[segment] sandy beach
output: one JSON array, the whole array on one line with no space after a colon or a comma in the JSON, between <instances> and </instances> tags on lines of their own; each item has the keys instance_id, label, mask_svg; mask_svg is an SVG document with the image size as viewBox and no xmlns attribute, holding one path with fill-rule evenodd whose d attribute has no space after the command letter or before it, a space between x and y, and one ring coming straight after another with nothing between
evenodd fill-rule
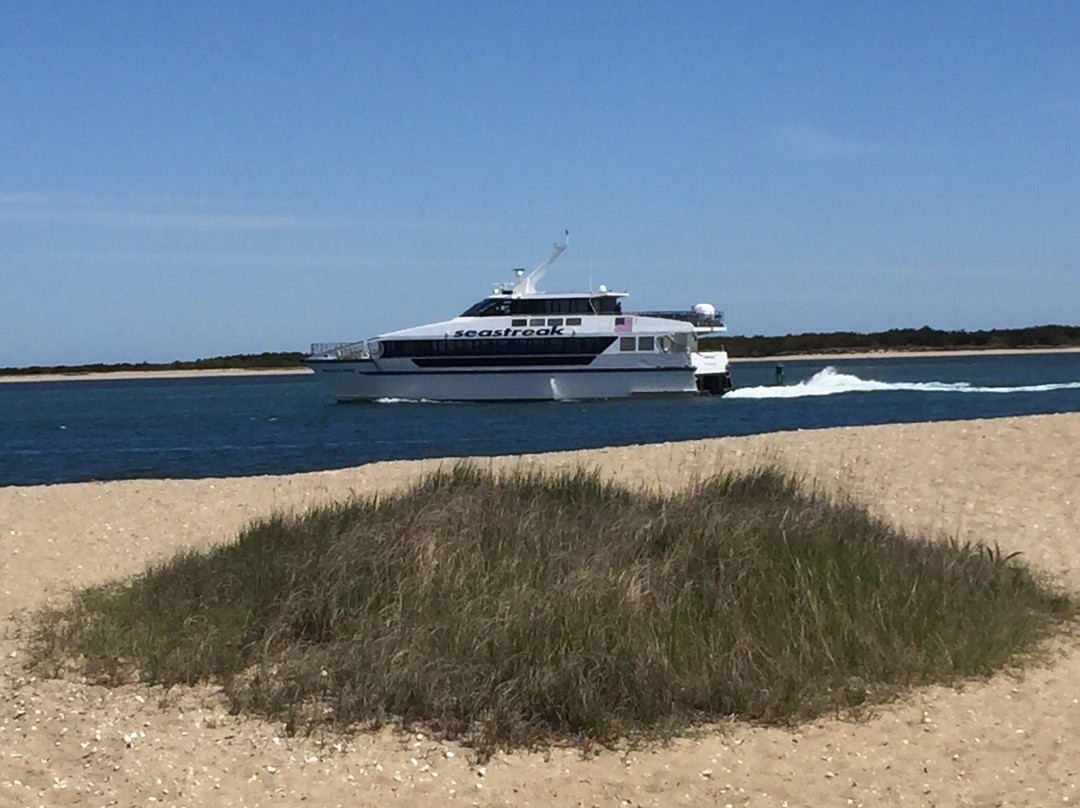
<instances>
[{"instance_id":1,"label":"sandy beach","mask_svg":"<svg viewBox=\"0 0 1080 808\"><path fill-rule=\"evenodd\" d=\"M251 517L359 493L391 490L444 461L413 461L290 476L191 480L145 480L0 488L0 806L402 805L767 806L1053 806L1080 802L1080 638L1055 642L1049 662L1018 676L1006 673L956 689L922 689L858 722L827 718L792 731L726 723L658 748L604 751L587 759L573 749L498 754L484 766L475 765L467 748L390 730L353 737L287 738L280 726L230 714L214 686L168 690L136 685L112 690L71 681L35 680L23 668L18 623L33 609L63 600L72 587L135 573L179 551L228 541ZM785 433L476 461L497 468L526 464L561 467L583 464L632 483L671 489L721 469L776 461L828 489L846 491L897 525L943 537L980 540L1017 552L1062 585L1080 593L1080 413L964 422L893 425Z\"/></svg>"},{"instance_id":2,"label":"sandy beach","mask_svg":"<svg viewBox=\"0 0 1080 808\"><path fill-rule=\"evenodd\" d=\"M80 372L37 374L0 375L0 383L42 382L121 379L166 378L219 377L228 376L263 376L309 374L314 372L304 366L295 368L274 368L244 369L240 368L218 369L124 371L93 372L85 373Z\"/></svg>"}]
</instances>

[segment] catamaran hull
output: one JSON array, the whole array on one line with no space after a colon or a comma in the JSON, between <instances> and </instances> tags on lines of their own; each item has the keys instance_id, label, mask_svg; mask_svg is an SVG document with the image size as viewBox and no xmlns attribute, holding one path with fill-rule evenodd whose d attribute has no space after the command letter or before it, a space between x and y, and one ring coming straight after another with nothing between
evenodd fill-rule
<instances>
[{"instance_id":1,"label":"catamaran hull","mask_svg":"<svg viewBox=\"0 0 1080 808\"><path fill-rule=\"evenodd\" d=\"M388 399L440 401L573 400L615 398L654 394L695 393L699 388L693 368L625 368L541 369L477 371L472 370L400 372L388 372L377 369L374 362L362 360L309 360L308 364L339 402L383 400Z\"/></svg>"},{"instance_id":2,"label":"catamaran hull","mask_svg":"<svg viewBox=\"0 0 1080 808\"><path fill-rule=\"evenodd\" d=\"M628 293L611 291L602 285L594 292L547 293L538 291L535 283L567 246L557 244L550 258L527 274L517 270L514 285L501 285L457 317L382 334L361 341L313 344L306 361L338 401L390 400L483 401L607 399L659 394L724 393L730 386L726 351L699 351L698 337L724 330L723 316L711 304L698 303L689 311L622 312L621 300Z\"/></svg>"}]
</instances>

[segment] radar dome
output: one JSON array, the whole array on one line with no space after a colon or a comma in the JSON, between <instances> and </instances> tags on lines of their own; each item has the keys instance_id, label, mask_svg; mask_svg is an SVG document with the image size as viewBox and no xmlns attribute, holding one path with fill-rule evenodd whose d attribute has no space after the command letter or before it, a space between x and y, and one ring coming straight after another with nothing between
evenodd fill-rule
<instances>
[{"instance_id":1,"label":"radar dome","mask_svg":"<svg viewBox=\"0 0 1080 808\"><path fill-rule=\"evenodd\" d=\"M715 317L716 311L715 307L711 303L702 302L694 305L693 308L693 312L705 318L711 319Z\"/></svg>"}]
</instances>

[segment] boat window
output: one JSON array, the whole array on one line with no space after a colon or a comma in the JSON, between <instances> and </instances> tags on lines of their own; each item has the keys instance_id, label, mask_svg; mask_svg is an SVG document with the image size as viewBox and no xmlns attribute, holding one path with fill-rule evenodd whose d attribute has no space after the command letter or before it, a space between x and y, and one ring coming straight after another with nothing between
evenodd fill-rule
<instances>
[{"instance_id":1,"label":"boat window","mask_svg":"<svg viewBox=\"0 0 1080 808\"><path fill-rule=\"evenodd\" d=\"M540 301L528 299L513 299L511 302L511 314L517 315L537 313L535 304L539 303Z\"/></svg>"},{"instance_id":2,"label":"boat window","mask_svg":"<svg viewBox=\"0 0 1080 808\"><path fill-rule=\"evenodd\" d=\"M515 315L532 315L575 314L588 314L593 313L592 299L585 297L576 297L574 298L519 298L510 300L510 314Z\"/></svg>"},{"instance_id":3,"label":"boat window","mask_svg":"<svg viewBox=\"0 0 1080 808\"><path fill-rule=\"evenodd\" d=\"M643 336L638 338L638 351L654 351L654 336Z\"/></svg>"},{"instance_id":4,"label":"boat window","mask_svg":"<svg viewBox=\"0 0 1080 808\"><path fill-rule=\"evenodd\" d=\"M613 343L613 337L575 337L488 338L478 339L406 339L381 341L385 358L411 358L450 355L463 357L492 356L539 356L559 354L595 355L600 353ZM627 337L632 346L622 350L633 350L634 337Z\"/></svg>"},{"instance_id":5,"label":"boat window","mask_svg":"<svg viewBox=\"0 0 1080 808\"><path fill-rule=\"evenodd\" d=\"M468 317L504 316L511 313L512 303L511 299L507 298L486 298L467 309L461 316Z\"/></svg>"},{"instance_id":6,"label":"boat window","mask_svg":"<svg viewBox=\"0 0 1080 808\"><path fill-rule=\"evenodd\" d=\"M545 300L543 312L549 314L589 313L590 310L588 298L554 298Z\"/></svg>"},{"instance_id":7,"label":"boat window","mask_svg":"<svg viewBox=\"0 0 1080 808\"><path fill-rule=\"evenodd\" d=\"M616 314L621 313L621 304L619 298L612 296L600 296L591 298L592 307L596 314Z\"/></svg>"},{"instance_id":8,"label":"boat window","mask_svg":"<svg viewBox=\"0 0 1080 808\"><path fill-rule=\"evenodd\" d=\"M563 318L550 318L546 321L548 326L559 326L563 325Z\"/></svg>"},{"instance_id":9,"label":"boat window","mask_svg":"<svg viewBox=\"0 0 1080 808\"><path fill-rule=\"evenodd\" d=\"M620 351L634 351L636 346L636 339L633 337L620 337Z\"/></svg>"},{"instance_id":10,"label":"boat window","mask_svg":"<svg viewBox=\"0 0 1080 808\"><path fill-rule=\"evenodd\" d=\"M541 326L545 324L544 318L534 318L530 320L529 324L533 326Z\"/></svg>"},{"instance_id":11,"label":"boat window","mask_svg":"<svg viewBox=\"0 0 1080 808\"><path fill-rule=\"evenodd\" d=\"M583 323L580 317L572 317L566 319L566 326L579 326Z\"/></svg>"},{"instance_id":12,"label":"boat window","mask_svg":"<svg viewBox=\"0 0 1080 808\"><path fill-rule=\"evenodd\" d=\"M523 318L517 318L512 320L511 325L515 327L523 327L527 325L527 319Z\"/></svg>"}]
</instances>

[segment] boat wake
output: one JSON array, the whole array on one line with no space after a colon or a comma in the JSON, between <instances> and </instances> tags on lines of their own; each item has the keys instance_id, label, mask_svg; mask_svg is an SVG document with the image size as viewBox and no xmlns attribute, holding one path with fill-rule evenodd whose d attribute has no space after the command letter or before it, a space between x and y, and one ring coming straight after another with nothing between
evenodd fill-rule
<instances>
[{"instance_id":1,"label":"boat wake","mask_svg":"<svg viewBox=\"0 0 1080 808\"><path fill-rule=\"evenodd\" d=\"M444 402L421 398L417 399L392 397L384 397L375 399L373 403L382 404L436 404Z\"/></svg>"},{"instance_id":2,"label":"boat wake","mask_svg":"<svg viewBox=\"0 0 1080 808\"><path fill-rule=\"evenodd\" d=\"M815 396L825 396L853 392L876 392L897 391L996 394L1043 392L1080 389L1080 382L1004 387L975 386L965 382L884 382L859 378L853 375L841 373L832 367L826 367L807 380L789 386L766 386L736 389L727 393L725 398L748 399L760 399L797 398Z\"/></svg>"}]
</instances>

